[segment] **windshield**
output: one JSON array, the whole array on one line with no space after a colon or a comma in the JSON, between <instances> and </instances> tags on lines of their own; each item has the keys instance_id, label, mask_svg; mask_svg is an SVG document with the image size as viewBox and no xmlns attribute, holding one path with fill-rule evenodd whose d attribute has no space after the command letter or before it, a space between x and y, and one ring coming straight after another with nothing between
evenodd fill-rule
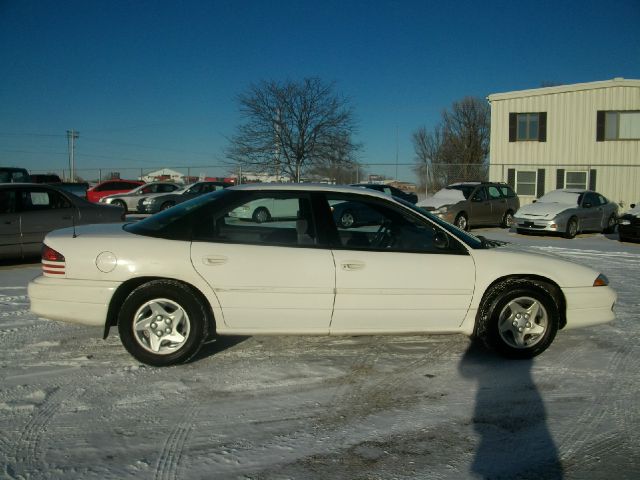
<instances>
[{"instance_id":1,"label":"windshield","mask_svg":"<svg viewBox=\"0 0 640 480\"><path fill-rule=\"evenodd\" d=\"M475 249L486 248L485 243L479 238L467 232L462 230L419 207L398 197L392 197L396 200L422 216L426 217L471 247Z\"/></svg>"},{"instance_id":2,"label":"windshield","mask_svg":"<svg viewBox=\"0 0 640 480\"><path fill-rule=\"evenodd\" d=\"M577 205L582 192L571 192L563 190L556 190L543 195L537 202L556 203L571 205Z\"/></svg>"},{"instance_id":3,"label":"windshield","mask_svg":"<svg viewBox=\"0 0 640 480\"><path fill-rule=\"evenodd\" d=\"M478 185L451 185L438 192L439 193L445 191L449 191L450 194L453 194L453 191L461 191L464 197L464 199L468 199L472 192L475 188Z\"/></svg>"}]
</instances>

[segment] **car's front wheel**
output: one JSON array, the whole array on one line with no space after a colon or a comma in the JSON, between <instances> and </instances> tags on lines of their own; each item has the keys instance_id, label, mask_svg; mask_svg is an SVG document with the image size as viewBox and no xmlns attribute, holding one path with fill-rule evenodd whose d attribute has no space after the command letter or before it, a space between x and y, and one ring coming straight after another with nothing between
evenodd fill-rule
<instances>
[{"instance_id":1,"label":"car's front wheel","mask_svg":"<svg viewBox=\"0 0 640 480\"><path fill-rule=\"evenodd\" d=\"M476 334L491 348L508 358L532 358L547 349L554 339L559 327L560 314L558 305L550 287L544 283L526 279L512 279L500 283L492 287L485 298L479 312Z\"/></svg>"},{"instance_id":2,"label":"car's front wheel","mask_svg":"<svg viewBox=\"0 0 640 480\"><path fill-rule=\"evenodd\" d=\"M576 217L572 217L568 220L567 224L566 229L563 236L568 239L572 239L577 235L578 231L578 221Z\"/></svg>"},{"instance_id":3,"label":"car's front wheel","mask_svg":"<svg viewBox=\"0 0 640 480\"><path fill-rule=\"evenodd\" d=\"M617 219L615 214L612 214L609 218L607 222L607 224L604 230L603 229L603 233L608 234L614 233L616 225L617 225Z\"/></svg>"},{"instance_id":4,"label":"car's front wheel","mask_svg":"<svg viewBox=\"0 0 640 480\"><path fill-rule=\"evenodd\" d=\"M264 207L258 207L254 212L252 216L252 220L256 223L262 223L267 222L272 218L268 209Z\"/></svg>"},{"instance_id":5,"label":"car's front wheel","mask_svg":"<svg viewBox=\"0 0 640 480\"><path fill-rule=\"evenodd\" d=\"M131 292L124 302L118 315L118 329L122 343L129 353L142 363L155 366L164 366L182 363L190 359L196 354L207 337L208 325L208 318L205 307L196 294L185 284L171 280L154 280L139 286Z\"/></svg>"},{"instance_id":6,"label":"car's front wheel","mask_svg":"<svg viewBox=\"0 0 640 480\"><path fill-rule=\"evenodd\" d=\"M464 213L460 213L456 218L454 222L454 225L460 229L466 231L469 229L468 219L466 215Z\"/></svg>"},{"instance_id":7,"label":"car's front wheel","mask_svg":"<svg viewBox=\"0 0 640 480\"><path fill-rule=\"evenodd\" d=\"M120 200L113 200L111 203L112 205L117 206L123 209L125 212L126 213L128 209L127 210L127 206L124 201Z\"/></svg>"},{"instance_id":8,"label":"car's front wheel","mask_svg":"<svg viewBox=\"0 0 640 480\"><path fill-rule=\"evenodd\" d=\"M502 228L511 228L514 222L514 215L513 211L509 210L510 211L505 212L501 224Z\"/></svg>"}]
</instances>

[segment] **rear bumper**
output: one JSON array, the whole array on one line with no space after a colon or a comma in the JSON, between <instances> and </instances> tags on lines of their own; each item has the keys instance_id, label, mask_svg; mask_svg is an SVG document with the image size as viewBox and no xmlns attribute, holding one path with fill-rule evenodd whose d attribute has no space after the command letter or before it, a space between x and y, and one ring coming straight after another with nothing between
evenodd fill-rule
<instances>
[{"instance_id":1,"label":"rear bumper","mask_svg":"<svg viewBox=\"0 0 640 480\"><path fill-rule=\"evenodd\" d=\"M566 316L567 320L566 329L570 329L584 327L611 322L615 319L614 306L617 299L617 295L614 290L607 286L600 287L563 288L567 305Z\"/></svg>"},{"instance_id":2,"label":"rear bumper","mask_svg":"<svg viewBox=\"0 0 640 480\"><path fill-rule=\"evenodd\" d=\"M111 282L84 280L77 280L62 278L54 278L39 276L29 283L28 290L31 307L31 312L42 318L92 326L104 326L106 320L109 303L119 283Z\"/></svg>"}]
</instances>

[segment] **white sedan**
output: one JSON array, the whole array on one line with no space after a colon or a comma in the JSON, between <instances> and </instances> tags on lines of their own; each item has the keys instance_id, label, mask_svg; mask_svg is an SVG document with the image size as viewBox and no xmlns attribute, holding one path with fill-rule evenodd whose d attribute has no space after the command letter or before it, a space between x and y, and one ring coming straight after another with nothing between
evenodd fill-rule
<instances>
[{"instance_id":1,"label":"white sedan","mask_svg":"<svg viewBox=\"0 0 640 480\"><path fill-rule=\"evenodd\" d=\"M408 203L371 190L348 187L288 184L255 185L231 188L204 195L136 223L83 226L51 232L44 241L41 275L28 285L32 312L44 318L103 327L105 339L111 326L117 326L123 346L140 362L160 366L188 361L211 335L298 334L362 335L367 334L460 333L479 337L490 347L511 358L530 358L548 348L559 329L588 326L613 321L616 296L602 273L552 256L530 252L470 235ZM344 226L335 221L332 209L342 201L379 213L363 224ZM280 212L278 219L240 219L230 214L258 201L271 204Z\"/></svg>"}]
</instances>

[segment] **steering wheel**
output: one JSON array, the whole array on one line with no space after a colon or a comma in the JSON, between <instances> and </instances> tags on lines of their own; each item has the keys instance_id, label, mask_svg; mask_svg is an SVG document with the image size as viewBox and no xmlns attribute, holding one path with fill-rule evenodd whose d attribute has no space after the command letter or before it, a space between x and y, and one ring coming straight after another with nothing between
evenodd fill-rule
<instances>
[{"instance_id":1,"label":"steering wheel","mask_svg":"<svg viewBox=\"0 0 640 480\"><path fill-rule=\"evenodd\" d=\"M392 231L391 226L391 221L385 220L380 226L374 236L372 242L372 246L379 249L387 249L392 247L395 242L395 237Z\"/></svg>"}]
</instances>

